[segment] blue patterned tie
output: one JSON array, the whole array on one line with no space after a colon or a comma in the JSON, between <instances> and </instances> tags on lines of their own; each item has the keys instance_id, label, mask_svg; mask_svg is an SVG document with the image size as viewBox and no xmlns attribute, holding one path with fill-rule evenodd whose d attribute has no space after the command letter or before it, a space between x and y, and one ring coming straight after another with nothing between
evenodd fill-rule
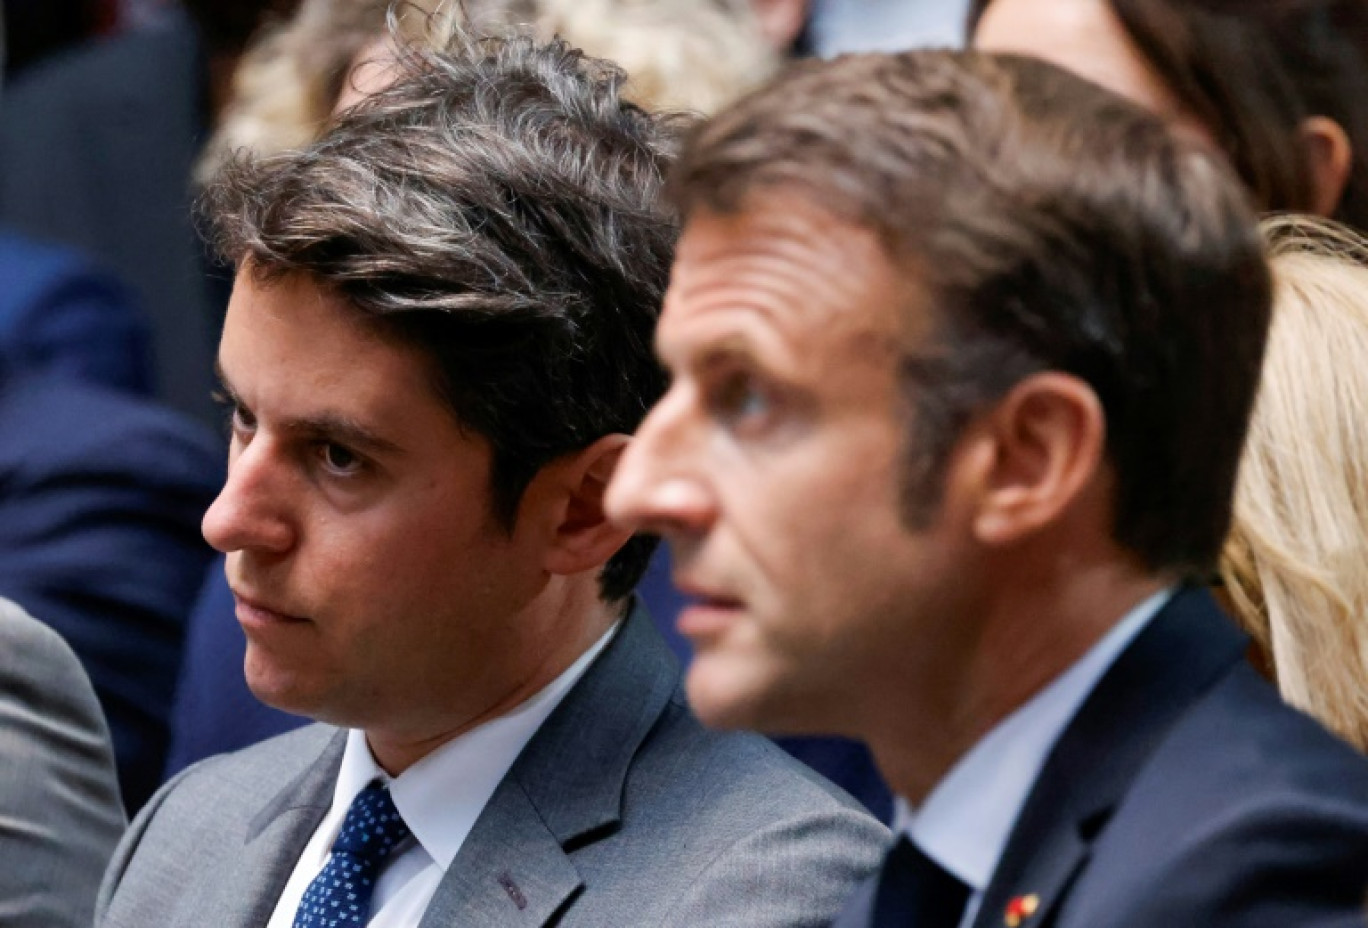
<instances>
[{"instance_id":1,"label":"blue patterned tie","mask_svg":"<svg viewBox=\"0 0 1368 928\"><path fill-rule=\"evenodd\" d=\"M377 782L372 782L356 796L348 810L326 865L308 887L296 912L292 928L339 928L343 926L363 926L367 922L375 879L384 861L395 846L411 834L395 806L387 788Z\"/></svg>"}]
</instances>

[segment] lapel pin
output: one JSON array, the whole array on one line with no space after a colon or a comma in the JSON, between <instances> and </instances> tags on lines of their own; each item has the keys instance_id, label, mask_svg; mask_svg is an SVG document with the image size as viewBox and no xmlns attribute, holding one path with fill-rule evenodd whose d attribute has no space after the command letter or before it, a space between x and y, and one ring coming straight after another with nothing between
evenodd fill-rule
<instances>
[{"instance_id":1,"label":"lapel pin","mask_svg":"<svg viewBox=\"0 0 1368 928\"><path fill-rule=\"evenodd\" d=\"M1039 896L1035 894L1022 895L1012 898L1006 907L1004 920L1007 928L1018 928L1024 920L1032 916L1037 911L1040 902Z\"/></svg>"}]
</instances>

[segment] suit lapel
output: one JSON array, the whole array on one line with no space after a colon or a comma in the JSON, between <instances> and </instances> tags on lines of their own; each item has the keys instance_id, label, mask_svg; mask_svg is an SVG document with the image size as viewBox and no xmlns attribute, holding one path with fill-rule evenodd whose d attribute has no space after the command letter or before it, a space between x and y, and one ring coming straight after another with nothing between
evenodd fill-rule
<instances>
[{"instance_id":1,"label":"suit lapel","mask_svg":"<svg viewBox=\"0 0 1368 928\"><path fill-rule=\"evenodd\" d=\"M630 765L645 737L665 709L678 684L679 669L645 612L637 603L610 644L529 743L487 805L438 888L421 924L422 928L473 925L490 928L545 925L583 888L583 880L569 853L612 834L620 824L623 788Z\"/></svg>"},{"instance_id":2,"label":"suit lapel","mask_svg":"<svg viewBox=\"0 0 1368 928\"><path fill-rule=\"evenodd\" d=\"M440 884L420 924L422 928L454 926L543 926L583 886L580 874L517 783L504 780Z\"/></svg>"},{"instance_id":3,"label":"suit lapel","mask_svg":"<svg viewBox=\"0 0 1368 928\"><path fill-rule=\"evenodd\" d=\"M321 753L311 760L298 775L276 794L248 825L242 850L233 867L222 872L214 885L208 898L195 900L196 925L203 924L204 913L213 913L212 923L219 928L259 928L267 923L303 849L329 808L346 740L346 733L338 730L325 744Z\"/></svg>"},{"instance_id":4,"label":"suit lapel","mask_svg":"<svg viewBox=\"0 0 1368 928\"><path fill-rule=\"evenodd\" d=\"M1053 923L1060 902L1086 862L1091 846L1149 755L1184 711L1242 658L1247 639L1227 621L1203 590L1180 590L1109 669L1055 745L1022 810L974 922L975 928L1001 928L1014 923L1008 912L1015 911L1020 928L1033 928Z\"/></svg>"}]
</instances>

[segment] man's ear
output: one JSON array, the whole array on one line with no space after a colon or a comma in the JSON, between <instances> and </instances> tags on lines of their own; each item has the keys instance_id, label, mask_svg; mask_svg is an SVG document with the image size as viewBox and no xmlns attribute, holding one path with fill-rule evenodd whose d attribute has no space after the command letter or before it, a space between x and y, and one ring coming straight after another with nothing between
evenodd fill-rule
<instances>
[{"instance_id":1,"label":"man's ear","mask_svg":"<svg viewBox=\"0 0 1368 928\"><path fill-rule=\"evenodd\" d=\"M1310 171L1313 186L1311 208L1316 215L1331 217L1338 207L1351 172L1354 154L1352 144L1343 127L1332 119L1322 116L1314 116L1302 121L1299 134Z\"/></svg>"},{"instance_id":2,"label":"man's ear","mask_svg":"<svg viewBox=\"0 0 1368 928\"><path fill-rule=\"evenodd\" d=\"M1103 409L1091 386L1072 376L1054 371L1030 376L1015 386L977 425L971 466L977 470L973 532L978 541L987 546L1009 545L1061 522L1095 479L1103 462L1106 430Z\"/></svg>"},{"instance_id":3,"label":"man's ear","mask_svg":"<svg viewBox=\"0 0 1368 928\"><path fill-rule=\"evenodd\" d=\"M550 536L543 566L552 574L569 575L601 568L632 536L631 530L616 526L607 519L604 506L606 489L618 462L630 439L626 434L612 434L603 437L588 447L564 456L551 463L538 474L537 481L547 481L538 491L547 495Z\"/></svg>"}]
</instances>

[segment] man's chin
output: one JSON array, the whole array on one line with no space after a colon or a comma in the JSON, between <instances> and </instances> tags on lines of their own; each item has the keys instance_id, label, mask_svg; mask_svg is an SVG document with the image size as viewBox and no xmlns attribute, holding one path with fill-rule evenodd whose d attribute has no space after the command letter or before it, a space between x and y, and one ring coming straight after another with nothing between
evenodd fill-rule
<instances>
[{"instance_id":1,"label":"man's chin","mask_svg":"<svg viewBox=\"0 0 1368 928\"><path fill-rule=\"evenodd\" d=\"M727 730L740 729L767 731L784 715L782 697L776 696L774 684L752 669L739 666L740 662L704 653L695 657L686 677L686 689L692 709L702 722L711 728Z\"/></svg>"},{"instance_id":2,"label":"man's chin","mask_svg":"<svg viewBox=\"0 0 1368 928\"><path fill-rule=\"evenodd\" d=\"M775 736L806 735L835 735L856 736L839 711L840 694L822 692L823 686L803 687L795 676L733 656L704 652L696 656L686 675L686 689L693 712L708 727L721 730L752 730Z\"/></svg>"},{"instance_id":3,"label":"man's chin","mask_svg":"<svg viewBox=\"0 0 1368 928\"><path fill-rule=\"evenodd\" d=\"M326 713L322 706L315 686L309 686L298 673L274 666L269 661L253 655L250 644L244 668L247 687L258 701L270 707L286 713L321 721Z\"/></svg>"}]
</instances>

